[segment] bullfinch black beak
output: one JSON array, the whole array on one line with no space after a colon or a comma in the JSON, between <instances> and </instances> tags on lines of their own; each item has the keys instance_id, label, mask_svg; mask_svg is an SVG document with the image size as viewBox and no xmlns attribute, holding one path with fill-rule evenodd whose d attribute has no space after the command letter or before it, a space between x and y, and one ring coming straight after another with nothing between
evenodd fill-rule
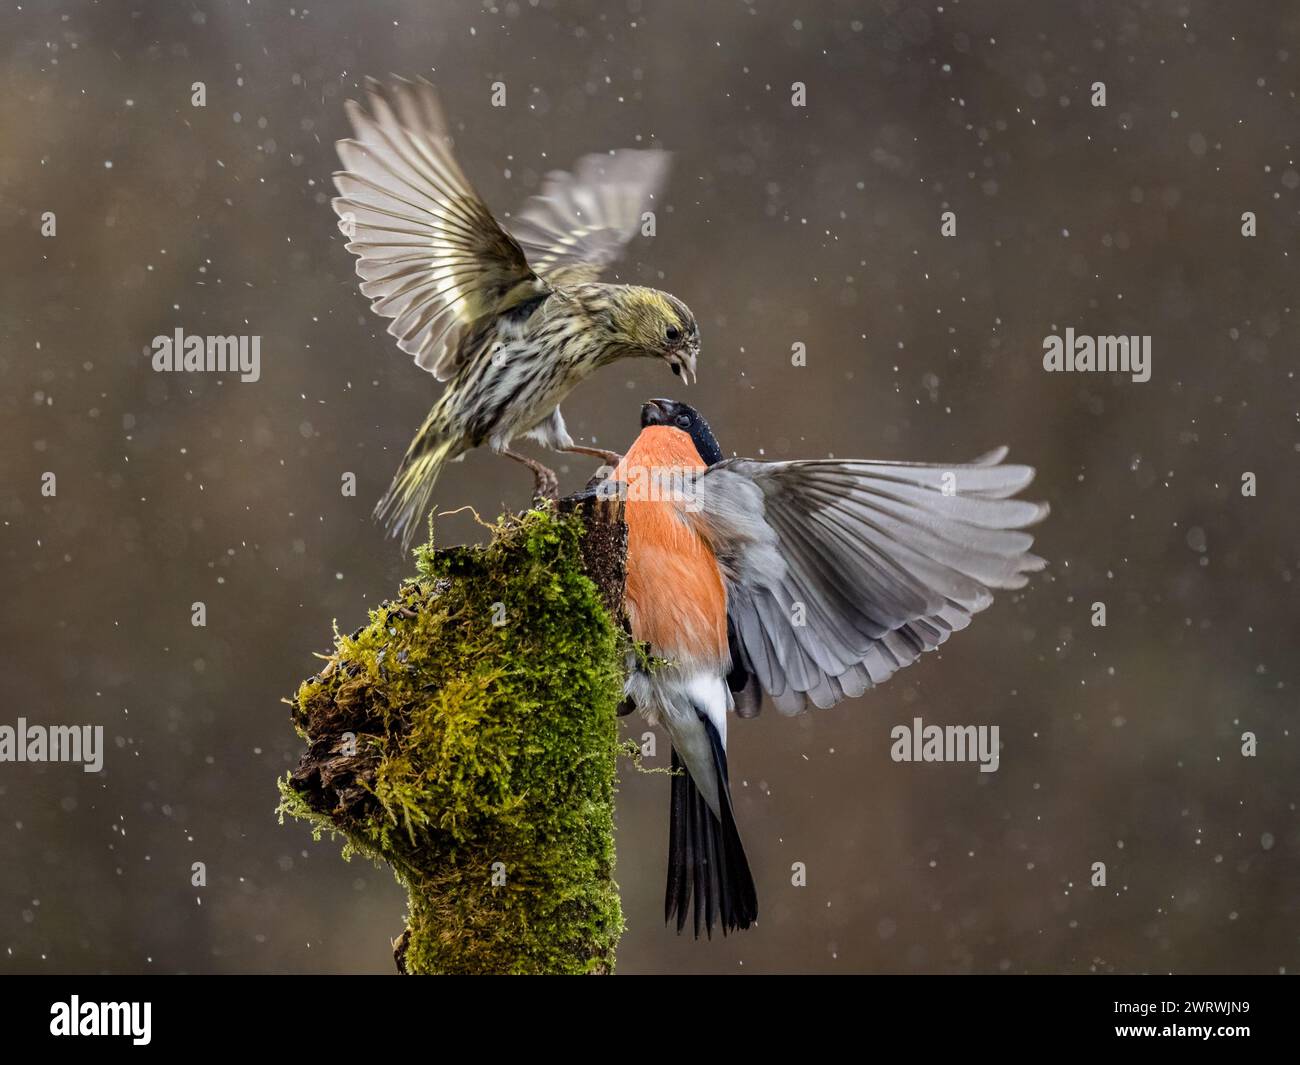
<instances>
[{"instance_id":1,"label":"bullfinch black beak","mask_svg":"<svg viewBox=\"0 0 1300 1065\"><path fill-rule=\"evenodd\" d=\"M652 399L642 406L640 423L642 428L658 425L665 425L671 422L671 413L670 409L672 401L661 399Z\"/></svg>"}]
</instances>

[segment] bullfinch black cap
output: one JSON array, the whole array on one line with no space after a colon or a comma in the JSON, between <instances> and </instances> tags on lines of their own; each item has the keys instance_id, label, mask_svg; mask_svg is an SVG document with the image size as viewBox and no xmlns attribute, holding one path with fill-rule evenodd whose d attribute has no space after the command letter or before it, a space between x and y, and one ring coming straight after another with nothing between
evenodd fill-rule
<instances>
[{"instance_id":1,"label":"bullfinch black cap","mask_svg":"<svg viewBox=\"0 0 1300 1065\"><path fill-rule=\"evenodd\" d=\"M676 428L689 434L702 461L711 466L723 460L722 451L707 422L694 408L686 404L668 399L652 399L641 408L641 428L661 425Z\"/></svg>"}]
</instances>

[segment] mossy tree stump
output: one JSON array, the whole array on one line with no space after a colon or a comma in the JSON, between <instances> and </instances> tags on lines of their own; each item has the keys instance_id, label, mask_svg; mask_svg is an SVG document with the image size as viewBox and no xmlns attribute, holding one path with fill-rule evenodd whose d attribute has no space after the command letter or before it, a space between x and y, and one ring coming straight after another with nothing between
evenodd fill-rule
<instances>
[{"instance_id":1,"label":"mossy tree stump","mask_svg":"<svg viewBox=\"0 0 1300 1065\"><path fill-rule=\"evenodd\" d=\"M337 640L325 670L302 684L294 701L293 723L309 746L296 770L282 781L283 810L346 838L345 851L387 862L410 894L406 930L394 946L398 968L405 973L609 973L623 924L614 871L613 814L618 711L626 640L622 618L626 532L620 502L583 495L500 523L484 547L424 548L417 553L417 577L403 583L396 598L371 612L369 624Z\"/></svg>"}]
</instances>

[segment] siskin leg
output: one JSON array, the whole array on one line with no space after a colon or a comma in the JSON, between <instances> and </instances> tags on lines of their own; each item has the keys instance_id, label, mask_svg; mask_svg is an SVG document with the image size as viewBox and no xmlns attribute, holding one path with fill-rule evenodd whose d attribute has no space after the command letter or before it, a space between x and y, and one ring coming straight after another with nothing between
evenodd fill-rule
<instances>
[{"instance_id":1,"label":"siskin leg","mask_svg":"<svg viewBox=\"0 0 1300 1065\"><path fill-rule=\"evenodd\" d=\"M555 473L540 463L527 456L506 448L501 450L501 454L525 465L534 473L535 485L534 493L537 498L553 501L558 498L558 480Z\"/></svg>"},{"instance_id":2,"label":"siskin leg","mask_svg":"<svg viewBox=\"0 0 1300 1065\"><path fill-rule=\"evenodd\" d=\"M573 444L558 449L562 451L582 454L597 458L612 467L616 467L621 461L623 456L616 452L598 448Z\"/></svg>"}]
</instances>

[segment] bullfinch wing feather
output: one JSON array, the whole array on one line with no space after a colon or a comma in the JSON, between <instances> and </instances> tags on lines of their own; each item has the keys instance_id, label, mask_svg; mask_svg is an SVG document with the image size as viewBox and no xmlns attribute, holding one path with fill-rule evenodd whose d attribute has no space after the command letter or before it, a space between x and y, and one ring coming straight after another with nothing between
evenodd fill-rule
<instances>
[{"instance_id":1,"label":"bullfinch wing feather","mask_svg":"<svg viewBox=\"0 0 1300 1065\"><path fill-rule=\"evenodd\" d=\"M710 543L725 577L733 650L782 713L800 713L809 701L821 708L863 693L942 642L992 602L991 589L1019 589L1045 562L1030 552L1033 537L1021 530L1046 516L1046 505L1010 498L1033 480L1032 467L1001 464L1003 449L966 465L945 465L829 460L770 463L741 458L721 462L694 476L680 513Z\"/></svg>"}]
</instances>

